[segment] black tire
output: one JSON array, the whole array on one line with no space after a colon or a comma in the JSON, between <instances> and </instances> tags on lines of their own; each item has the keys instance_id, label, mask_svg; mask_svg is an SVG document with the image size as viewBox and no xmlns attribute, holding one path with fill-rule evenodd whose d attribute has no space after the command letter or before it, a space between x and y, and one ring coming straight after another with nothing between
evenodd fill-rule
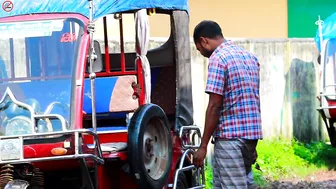
<instances>
[{"instance_id":1,"label":"black tire","mask_svg":"<svg viewBox=\"0 0 336 189\"><path fill-rule=\"evenodd\" d=\"M128 130L128 160L130 164L131 172L140 188L141 189L162 189L167 182L172 162L172 141L170 133L168 120L163 110L158 106L154 104L148 104L139 108L132 117ZM160 156L164 153L164 157ZM148 149L152 150L149 153Z\"/></svg>"},{"instance_id":2,"label":"black tire","mask_svg":"<svg viewBox=\"0 0 336 189\"><path fill-rule=\"evenodd\" d=\"M335 121L333 120L329 120L329 128L327 125L327 129L331 145L334 148L336 148L336 129L334 125Z\"/></svg>"},{"instance_id":3,"label":"black tire","mask_svg":"<svg viewBox=\"0 0 336 189\"><path fill-rule=\"evenodd\" d=\"M179 189L187 189L188 187L188 183L187 178L184 172L181 172L178 177L177 186L176 188Z\"/></svg>"}]
</instances>

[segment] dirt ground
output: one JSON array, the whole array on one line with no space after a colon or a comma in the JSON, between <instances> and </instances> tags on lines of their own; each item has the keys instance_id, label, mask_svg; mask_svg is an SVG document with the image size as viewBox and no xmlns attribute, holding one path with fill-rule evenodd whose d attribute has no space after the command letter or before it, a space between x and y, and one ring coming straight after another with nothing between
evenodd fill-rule
<instances>
[{"instance_id":1,"label":"dirt ground","mask_svg":"<svg viewBox=\"0 0 336 189\"><path fill-rule=\"evenodd\" d=\"M308 189L312 188L317 189L321 188L330 189L336 189L336 171L322 171L311 175L306 177L306 178L298 180L299 179L290 179L281 181L277 181L270 183L270 185L266 187L256 187L256 189Z\"/></svg>"}]
</instances>

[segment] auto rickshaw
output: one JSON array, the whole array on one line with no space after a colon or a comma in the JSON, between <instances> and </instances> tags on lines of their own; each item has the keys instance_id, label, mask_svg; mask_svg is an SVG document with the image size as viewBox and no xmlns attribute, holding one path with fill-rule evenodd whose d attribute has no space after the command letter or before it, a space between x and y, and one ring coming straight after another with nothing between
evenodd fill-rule
<instances>
[{"instance_id":1,"label":"auto rickshaw","mask_svg":"<svg viewBox=\"0 0 336 189\"><path fill-rule=\"evenodd\" d=\"M334 13L325 20L324 21L319 18L315 25L318 25L318 29L316 33L315 40L318 49L320 54L318 58L318 62L320 65L320 93L318 97L320 104L318 110L327 128L327 130L330 140L330 142L333 147L336 147L336 129L335 125L336 121L336 13Z\"/></svg>"},{"instance_id":2,"label":"auto rickshaw","mask_svg":"<svg viewBox=\"0 0 336 189\"><path fill-rule=\"evenodd\" d=\"M72 1L59 0L37 1L14 0L2 2L7 11L0 11L0 64L1 68L0 79L0 188L13 189L22 189L26 188L39 189L70 188L102 189L137 188L149 189L176 188L205 188L204 168L195 168L191 158L201 136L200 128L194 124L193 112L188 0L94 0ZM148 50L149 36L149 16L164 14L171 16L171 34L166 43L156 49ZM127 14L135 15L136 45L134 53L125 52L123 40L123 17ZM109 36L106 28L108 24L107 15L114 15L120 26L120 53L109 52ZM104 40L96 40L94 36L96 29L95 21L102 18L104 22Z\"/></svg>"}]
</instances>

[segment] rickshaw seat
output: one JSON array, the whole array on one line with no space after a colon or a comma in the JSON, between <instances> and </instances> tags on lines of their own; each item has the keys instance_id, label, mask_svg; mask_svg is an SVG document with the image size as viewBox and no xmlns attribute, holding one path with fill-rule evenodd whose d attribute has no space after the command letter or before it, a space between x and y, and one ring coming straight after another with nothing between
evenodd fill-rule
<instances>
[{"instance_id":1,"label":"rickshaw seat","mask_svg":"<svg viewBox=\"0 0 336 189\"><path fill-rule=\"evenodd\" d=\"M97 116L103 115L102 116L114 119L126 118L126 114L135 110L139 107L138 102L136 105L137 99L132 99L132 94L126 92L127 97L123 98L123 94L125 94L125 90L122 89L123 85L118 86L116 81L129 76L115 76L113 77L96 78L96 108ZM152 99L153 103L158 103L161 107L166 100L157 101L158 89L164 86L158 87L159 84L162 85L162 82L157 84L158 80L166 80L167 78L162 79L160 76L165 68L172 67L174 68L174 53L171 49L174 44L171 37L167 42L160 47L148 51L147 56L151 66L151 81ZM91 107L91 100L88 95L90 94L90 80L85 78L84 91L84 96L83 109L89 116L92 112ZM120 70L120 53L113 54L110 54L110 63L111 71ZM125 53L126 67L127 70L135 68L135 63L136 53ZM174 113L176 108L166 108L164 105L163 107L165 111L172 109L172 111L167 111ZM105 62L105 55L106 54L102 54L102 61ZM105 71L105 63L103 63L103 71ZM175 90L175 85L173 85L171 90ZM128 92L130 92L131 87L128 87ZM119 93L114 91L119 88ZM136 75L132 78L136 81ZM175 75L170 76L175 78ZM163 60L162 57L166 57ZM105 105L109 103L109 106ZM171 106L175 107L175 105Z\"/></svg>"},{"instance_id":2,"label":"rickshaw seat","mask_svg":"<svg viewBox=\"0 0 336 189\"><path fill-rule=\"evenodd\" d=\"M137 99L132 99L131 89L131 81L136 82L136 76L116 76L113 77L96 78L95 82L96 94L96 107L97 117L100 114L110 114L107 116L113 119L122 118L126 118L126 113L133 111L138 107ZM90 115L92 112L90 95L91 93L90 81L87 77L84 82L84 89L83 110L86 114ZM151 68L151 76L152 90L155 85L160 72L160 68ZM126 83L128 87L124 88L122 83ZM125 98L121 95L127 94ZM116 94L115 92L117 88L118 92ZM118 85L118 80L121 81Z\"/></svg>"},{"instance_id":3,"label":"rickshaw seat","mask_svg":"<svg viewBox=\"0 0 336 189\"><path fill-rule=\"evenodd\" d=\"M138 108L138 103L137 99L133 99L133 95L134 91L132 87L132 83L136 81L136 76L117 76L113 77L96 78L95 82L96 94L96 110L97 114L101 114L123 112L129 112L133 111ZM88 114L92 114L91 99L91 94L90 79L85 79L84 89L83 110Z\"/></svg>"}]
</instances>

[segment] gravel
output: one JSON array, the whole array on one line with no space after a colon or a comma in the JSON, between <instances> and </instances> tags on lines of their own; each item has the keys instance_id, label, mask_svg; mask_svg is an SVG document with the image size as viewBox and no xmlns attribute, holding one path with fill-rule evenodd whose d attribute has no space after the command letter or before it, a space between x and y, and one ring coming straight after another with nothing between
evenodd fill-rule
<instances>
[{"instance_id":1,"label":"gravel","mask_svg":"<svg viewBox=\"0 0 336 189\"><path fill-rule=\"evenodd\" d=\"M305 181L301 181L296 183L288 182L282 182L276 181L270 184L270 186L264 187L254 187L257 189L308 189L312 188L317 189L321 188L330 189L335 189L336 187L336 180L329 180L329 181L311 182Z\"/></svg>"},{"instance_id":2,"label":"gravel","mask_svg":"<svg viewBox=\"0 0 336 189\"><path fill-rule=\"evenodd\" d=\"M278 181L273 181L269 183L266 187L254 187L254 189L311 189L309 188L316 189L336 189L336 170L330 169L328 170L322 170L309 175L304 178L297 178L299 177L291 178L286 180Z\"/></svg>"}]
</instances>

